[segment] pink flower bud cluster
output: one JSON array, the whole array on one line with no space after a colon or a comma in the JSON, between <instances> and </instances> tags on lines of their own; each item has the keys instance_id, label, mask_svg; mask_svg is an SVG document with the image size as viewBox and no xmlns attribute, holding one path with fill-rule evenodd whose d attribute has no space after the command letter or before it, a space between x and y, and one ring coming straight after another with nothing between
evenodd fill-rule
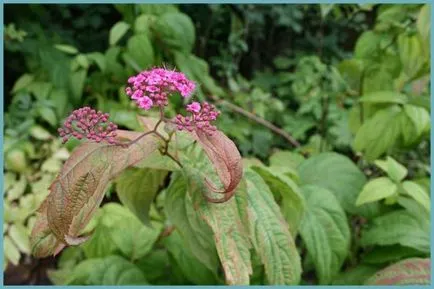
<instances>
[{"instance_id":1,"label":"pink flower bud cluster","mask_svg":"<svg viewBox=\"0 0 434 289\"><path fill-rule=\"evenodd\" d=\"M179 114L176 116L175 121L178 130L183 130L192 131L196 129L204 132L211 136L216 130L216 127L210 123L216 120L220 113L220 112L216 110L215 106L205 102L201 104L197 102L194 102L186 106L186 110L191 113L191 116L183 116Z\"/></svg>"},{"instance_id":2,"label":"pink flower bud cluster","mask_svg":"<svg viewBox=\"0 0 434 289\"><path fill-rule=\"evenodd\" d=\"M132 98L140 108L148 110L154 106L164 106L168 105L168 96L173 93L178 92L184 97L187 97L191 95L195 88L195 83L187 78L183 73L164 69L162 68L155 68L150 70L144 71L135 76L130 77L128 80L129 85L126 89L126 94Z\"/></svg>"},{"instance_id":3,"label":"pink flower bud cluster","mask_svg":"<svg viewBox=\"0 0 434 289\"><path fill-rule=\"evenodd\" d=\"M80 140L85 138L100 143L98 142L104 141L113 144L117 142L115 139L116 135L117 125L109 121L108 122L109 115L100 111L97 112L89 107L84 107L74 111L65 121L63 127L58 129L59 134L63 139L63 143L67 142L69 138L74 137Z\"/></svg>"}]
</instances>

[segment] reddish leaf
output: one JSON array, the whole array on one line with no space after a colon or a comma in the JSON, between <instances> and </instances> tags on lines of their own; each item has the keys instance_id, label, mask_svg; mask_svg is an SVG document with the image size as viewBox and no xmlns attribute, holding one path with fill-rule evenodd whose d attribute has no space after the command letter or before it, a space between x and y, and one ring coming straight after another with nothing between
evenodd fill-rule
<instances>
[{"instance_id":1,"label":"reddish leaf","mask_svg":"<svg viewBox=\"0 0 434 289\"><path fill-rule=\"evenodd\" d=\"M190 132L194 139L198 141L213 164L224 188L220 189L207 178L205 178L208 188L215 193L224 194L223 198L218 199L207 197L207 199L211 202L219 203L228 201L233 195L242 178L243 173L242 160L240 153L234 143L223 133L217 130L211 136L201 131L196 131Z\"/></svg>"},{"instance_id":2,"label":"reddish leaf","mask_svg":"<svg viewBox=\"0 0 434 289\"><path fill-rule=\"evenodd\" d=\"M423 285L430 284L431 280L431 264L430 259L411 258L399 262L388 267L378 272L373 276L366 281L365 285Z\"/></svg>"},{"instance_id":3,"label":"reddish leaf","mask_svg":"<svg viewBox=\"0 0 434 289\"><path fill-rule=\"evenodd\" d=\"M32 249L34 256L43 257L57 253L66 245L77 245L87 240L87 236L79 236L80 233L89 222L102 201L107 184L124 170L142 160L158 149L160 143L153 135L149 135L128 147L124 147L108 144L84 143L76 149L65 163L61 171L50 187L50 193L38 210L37 219L31 237ZM137 138L141 133L125 131L118 131L118 138L129 140Z\"/></svg>"}]
</instances>

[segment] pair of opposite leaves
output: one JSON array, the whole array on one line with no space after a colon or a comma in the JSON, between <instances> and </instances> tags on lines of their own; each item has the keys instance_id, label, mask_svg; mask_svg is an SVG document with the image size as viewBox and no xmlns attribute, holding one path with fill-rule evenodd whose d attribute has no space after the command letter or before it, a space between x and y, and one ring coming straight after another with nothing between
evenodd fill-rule
<instances>
[{"instance_id":1,"label":"pair of opposite leaves","mask_svg":"<svg viewBox=\"0 0 434 289\"><path fill-rule=\"evenodd\" d=\"M132 145L126 147L86 142L75 149L50 187L50 192L37 211L37 218L31 236L32 254L37 257L45 257L58 254L62 249L69 245L77 245L86 241L90 236L78 236L90 221L101 203L108 183L115 178L127 168L136 164L150 155L160 147L160 140L152 134L141 139ZM204 192L208 201L217 203L229 200L233 195L242 177L243 171L241 157L235 145L225 134L218 130L211 136L199 131L188 132L201 146L213 164L224 188L219 189L207 179L205 179L207 186L211 192L222 194L222 199L212 199ZM134 140L142 133L122 130L117 130L119 140ZM146 125L150 121L142 117L141 121Z\"/></svg>"}]
</instances>

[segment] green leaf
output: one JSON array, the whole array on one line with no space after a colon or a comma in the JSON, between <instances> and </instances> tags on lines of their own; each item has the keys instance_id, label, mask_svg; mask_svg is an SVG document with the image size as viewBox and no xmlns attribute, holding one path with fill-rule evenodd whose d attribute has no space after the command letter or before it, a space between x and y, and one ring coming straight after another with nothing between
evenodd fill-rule
<instances>
[{"instance_id":1,"label":"green leaf","mask_svg":"<svg viewBox=\"0 0 434 289\"><path fill-rule=\"evenodd\" d=\"M387 156L387 160L377 160L376 159L375 164L379 167L386 173L387 173L390 178L397 183L403 180L406 176L408 172L406 168L391 157Z\"/></svg>"},{"instance_id":2,"label":"green leaf","mask_svg":"<svg viewBox=\"0 0 434 289\"><path fill-rule=\"evenodd\" d=\"M165 211L168 218L175 226L180 233L185 242L186 246L203 265L205 267L212 270L218 267L218 260L211 229L207 225L197 214L193 206L191 198L187 191L187 182L181 173L173 173L171 176L171 181L166 190L165 205Z\"/></svg>"},{"instance_id":3,"label":"green leaf","mask_svg":"<svg viewBox=\"0 0 434 289\"><path fill-rule=\"evenodd\" d=\"M68 45L62 44L61 44L54 45L54 47L59 50L68 54L74 55L78 53L77 47L76 49L75 47Z\"/></svg>"},{"instance_id":4,"label":"green leaf","mask_svg":"<svg viewBox=\"0 0 434 289\"><path fill-rule=\"evenodd\" d=\"M102 223L109 228L108 232L111 238L121 252L132 261L143 257L150 252L154 244L157 240L162 230L162 226L157 223L152 223L152 227L144 226L127 208L115 203L109 203L104 206L103 209Z\"/></svg>"},{"instance_id":5,"label":"green leaf","mask_svg":"<svg viewBox=\"0 0 434 289\"><path fill-rule=\"evenodd\" d=\"M425 4L420 10L419 14L417 18L417 28L423 40L428 42L431 28L430 29L431 25L431 19L430 6L429 4Z\"/></svg>"},{"instance_id":6,"label":"green leaf","mask_svg":"<svg viewBox=\"0 0 434 289\"><path fill-rule=\"evenodd\" d=\"M423 50L421 41L419 35L416 34L412 35L400 34L398 38L398 46L400 58L403 66L403 70L408 77L408 78L412 79L417 76L420 71L423 67L425 60L423 56Z\"/></svg>"},{"instance_id":7,"label":"green leaf","mask_svg":"<svg viewBox=\"0 0 434 289\"><path fill-rule=\"evenodd\" d=\"M163 239L163 243L170 253L174 258L187 279L197 285L216 285L217 281L216 276L216 272L209 269L202 264L194 255L189 249L186 245L179 232L176 230L167 237Z\"/></svg>"},{"instance_id":8,"label":"green leaf","mask_svg":"<svg viewBox=\"0 0 434 289\"><path fill-rule=\"evenodd\" d=\"M52 137L50 133L45 129L41 126L37 125L34 125L30 130L30 135L36 139L39 140L47 140L51 138Z\"/></svg>"},{"instance_id":9,"label":"green leaf","mask_svg":"<svg viewBox=\"0 0 434 289\"><path fill-rule=\"evenodd\" d=\"M315 186L308 185L301 188L302 192L305 197L307 207L306 212L300 227L300 233L308 251L313 260L320 284L330 284L338 274L349 252L350 244L350 231L345 213L340 205L338 200L332 193L325 189Z\"/></svg>"},{"instance_id":10,"label":"green leaf","mask_svg":"<svg viewBox=\"0 0 434 289\"><path fill-rule=\"evenodd\" d=\"M411 258L399 262L388 267L378 272L368 280L366 281L365 285L431 285L431 259Z\"/></svg>"},{"instance_id":11,"label":"green leaf","mask_svg":"<svg viewBox=\"0 0 434 289\"><path fill-rule=\"evenodd\" d=\"M420 204L429 212L430 212L430 205L431 203L429 195L427 194L423 188L416 183L411 181L406 181L402 183L402 187L405 193L411 197Z\"/></svg>"},{"instance_id":12,"label":"green leaf","mask_svg":"<svg viewBox=\"0 0 434 289\"><path fill-rule=\"evenodd\" d=\"M70 77L70 87L73 99L73 101L78 102L81 100L83 92L87 74L87 70L83 69L79 69L78 71L72 73Z\"/></svg>"},{"instance_id":13,"label":"green leaf","mask_svg":"<svg viewBox=\"0 0 434 289\"><path fill-rule=\"evenodd\" d=\"M18 92L18 91L23 89L27 87L33 82L34 78L34 76L30 74L23 74L15 83L13 87L11 92L14 93Z\"/></svg>"},{"instance_id":14,"label":"green leaf","mask_svg":"<svg viewBox=\"0 0 434 289\"><path fill-rule=\"evenodd\" d=\"M406 210L397 210L374 219L372 224L366 229L362 230L361 245L365 247L375 245L391 245L398 244L416 249L422 252L430 252L430 230L429 219L425 221L421 221L415 214Z\"/></svg>"},{"instance_id":15,"label":"green leaf","mask_svg":"<svg viewBox=\"0 0 434 289\"><path fill-rule=\"evenodd\" d=\"M99 52L95 52L87 54L88 59L89 59L95 62L101 71L104 72L106 71L106 68L107 66L105 58L103 54Z\"/></svg>"},{"instance_id":16,"label":"green leaf","mask_svg":"<svg viewBox=\"0 0 434 289\"><path fill-rule=\"evenodd\" d=\"M167 278L170 273L167 269L172 265L168 251L165 247L162 249L155 249L150 252L145 258L142 258L135 263L141 270L146 278L151 284L156 285L160 285L157 281L164 282L162 285L167 283ZM181 247L177 249L182 249Z\"/></svg>"},{"instance_id":17,"label":"green leaf","mask_svg":"<svg viewBox=\"0 0 434 289\"><path fill-rule=\"evenodd\" d=\"M356 205L360 205L385 199L392 196L396 196L398 192L397 190L398 186L387 177L381 177L376 179L369 181L363 188L358 198L357 197Z\"/></svg>"},{"instance_id":18,"label":"green leaf","mask_svg":"<svg viewBox=\"0 0 434 289\"><path fill-rule=\"evenodd\" d=\"M30 254L30 249L29 236L27 230L23 225L19 224L12 224L9 228L9 236L14 243L15 243L17 247L21 252L26 254Z\"/></svg>"},{"instance_id":19,"label":"green leaf","mask_svg":"<svg viewBox=\"0 0 434 289\"><path fill-rule=\"evenodd\" d=\"M86 242L80 246L83 250L85 255L87 259L97 258L101 258L109 256L115 252L118 247L114 242L108 233L111 228L106 226L102 221L102 217L99 217L96 222L96 227L90 239ZM70 249L75 247L70 247L66 249ZM99 213L102 213L101 209ZM62 252L62 257L64 254Z\"/></svg>"},{"instance_id":20,"label":"green leaf","mask_svg":"<svg viewBox=\"0 0 434 289\"><path fill-rule=\"evenodd\" d=\"M51 92L49 96L50 102L51 100L55 108L58 119L62 119L65 115L69 100L68 99L68 95L65 89L58 89L54 88Z\"/></svg>"},{"instance_id":21,"label":"green leaf","mask_svg":"<svg viewBox=\"0 0 434 289\"><path fill-rule=\"evenodd\" d=\"M75 267L69 280L68 280L66 285L144 285L148 284L148 283L144 275L138 267L132 263L119 256L109 256L105 258L89 259L82 262Z\"/></svg>"},{"instance_id":22,"label":"green leaf","mask_svg":"<svg viewBox=\"0 0 434 289\"><path fill-rule=\"evenodd\" d=\"M26 88L35 95L38 100L42 100L47 99L48 96L53 88L53 84L45 82L33 82Z\"/></svg>"},{"instance_id":23,"label":"green leaf","mask_svg":"<svg viewBox=\"0 0 434 289\"><path fill-rule=\"evenodd\" d=\"M12 201L17 199L21 197L24 193L27 186L27 180L25 176L26 175L21 175L19 180L13 184L13 185L10 190L7 191L6 196L6 197L8 201Z\"/></svg>"},{"instance_id":24,"label":"green leaf","mask_svg":"<svg viewBox=\"0 0 434 289\"><path fill-rule=\"evenodd\" d=\"M159 17L154 24L154 32L158 38L167 48L176 50L186 54L192 51L195 40L195 28L193 23L189 16L184 13L166 13Z\"/></svg>"},{"instance_id":25,"label":"green leaf","mask_svg":"<svg viewBox=\"0 0 434 289\"><path fill-rule=\"evenodd\" d=\"M148 35L145 33L140 34L132 36L127 43L127 52L132 58L139 66L141 70L148 68L154 63L154 50Z\"/></svg>"},{"instance_id":26,"label":"green leaf","mask_svg":"<svg viewBox=\"0 0 434 289\"><path fill-rule=\"evenodd\" d=\"M89 61L86 55L82 54L79 54L75 59L80 66L85 69L88 69L90 64L89 65Z\"/></svg>"},{"instance_id":27,"label":"green leaf","mask_svg":"<svg viewBox=\"0 0 434 289\"><path fill-rule=\"evenodd\" d=\"M20 258L20 253L16 246L10 238L11 237L5 236L3 238L4 255L7 259L9 261L14 265L17 266L19 262Z\"/></svg>"},{"instance_id":28,"label":"green leaf","mask_svg":"<svg viewBox=\"0 0 434 289\"><path fill-rule=\"evenodd\" d=\"M56 115L54 111L51 107L41 106L38 108L38 112L41 118L48 122L52 127L57 127L57 119Z\"/></svg>"},{"instance_id":29,"label":"green leaf","mask_svg":"<svg viewBox=\"0 0 434 289\"><path fill-rule=\"evenodd\" d=\"M304 161L304 157L301 155L293 152L287 151L277 151L270 156L269 161L270 162L270 166L278 166L289 167L295 169Z\"/></svg>"},{"instance_id":30,"label":"green leaf","mask_svg":"<svg viewBox=\"0 0 434 289\"><path fill-rule=\"evenodd\" d=\"M128 169L116 181L116 191L122 204L123 204L128 208L145 224L149 224L149 210L151 205L167 174L167 171L146 169Z\"/></svg>"},{"instance_id":31,"label":"green leaf","mask_svg":"<svg viewBox=\"0 0 434 289\"><path fill-rule=\"evenodd\" d=\"M408 104L404 106L404 111L405 113L411 121L414 126L416 134L416 137L418 137L424 133L429 131L431 122L430 121L430 115L428 111L421 107L416 106Z\"/></svg>"},{"instance_id":32,"label":"green leaf","mask_svg":"<svg viewBox=\"0 0 434 289\"><path fill-rule=\"evenodd\" d=\"M266 277L269 285L285 285L298 284L300 281L302 268L301 267L300 257L297 251L294 240L282 215L279 208L273 198L272 194L266 184L258 174L253 171L249 170L245 174L247 182L248 213L250 225L249 227L253 246L258 254L265 268ZM234 195L237 197L238 192Z\"/></svg>"},{"instance_id":33,"label":"green leaf","mask_svg":"<svg viewBox=\"0 0 434 289\"><path fill-rule=\"evenodd\" d=\"M109 38L109 42L110 46L114 46L126 33L129 30L130 26L128 23L121 21L119 22L118 22L110 29Z\"/></svg>"},{"instance_id":34,"label":"green leaf","mask_svg":"<svg viewBox=\"0 0 434 289\"><path fill-rule=\"evenodd\" d=\"M339 275L331 284L336 286L336 285L340 286L345 285L345 286L352 285L358 285L362 284L376 272L377 272L379 268L378 266L366 265L362 264L341 273Z\"/></svg>"},{"instance_id":35,"label":"green leaf","mask_svg":"<svg viewBox=\"0 0 434 289\"><path fill-rule=\"evenodd\" d=\"M342 77L353 91L359 93L361 90L363 70L364 69L362 61L357 59L347 59L340 62L337 67Z\"/></svg>"},{"instance_id":36,"label":"green leaf","mask_svg":"<svg viewBox=\"0 0 434 289\"><path fill-rule=\"evenodd\" d=\"M302 185L315 185L326 189L333 193L339 201L342 207L347 211L353 214L360 214L365 217L369 218L379 213L379 209L378 204L369 204L358 207L355 204L359 194L366 182L366 178L361 170L349 159L345 156L334 153L323 153L312 157L302 163L298 169Z\"/></svg>"},{"instance_id":37,"label":"green leaf","mask_svg":"<svg viewBox=\"0 0 434 289\"><path fill-rule=\"evenodd\" d=\"M401 112L403 110L397 106L392 106L385 109L378 111L373 117L369 119L361 126L356 135L353 146L357 152L363 152L366 159L369 160L375 160L394 146L400 134L400 129L399 122L397 122L397 118Z\"/></svg>"},{"instance_id":38,"label":"green leaf","mask_svg":"<svg viewBox=\"0 0 434 289\"><path fill-rule=\"evenodd\" d=\"M408 99L406 95L397 92L391 91L375 91L377 92L372 92L368 94L366 94L359 99L359 101L369 103L389 103L404 104L408 102Z\"/></svg>"},{"instance_id":39,"label":"green leaf","mask_svg":"<svg viewBox=\"0 0 434 289\"><path fill-rule=\"evenodd\" d=\"M393 262L396 262L404 258L413 257L419 257L425 254L419 251L412 248L399 245L391 245L389 246L376 246L363 257L363 262L369 264L381 264Z\"/></svg>"},{"instance_id":40,"label":"green leaf","mask_svg":"<svg viewBox=\"0 0 434 289\"><path fill-rule=\"evenodd\" d=\"M365 31L358 39L355 46L354 51L355 57L358 58L371 58L373 54L374 55L377 50L378 52L379 45L381 40L381 36L373 31L368 30L370 31Z\"/></svg>"},{"instance_id":41,"label":"green leaf","mask_svg":"<svg viewBox=\"0 0 434 289\"><path fill-rule=\"evenodd\" d=\"M298 187L290 178L282 173L271 168L261 167L252 167L264 180L267 184L278 202L282 202L280 206L284 217L289 226L289 230L294 239L297 234L299 226L304 212L305 205L304 200Z\"/></svg>"},{"instance_id":42,"label":"green leaf","mask_svg":"<svg viewBox=\"0 0 434 289\"><path fill-rule=\"evenodd\" d=\"M365 68L363 80L362 89L363 93L366 94L377 91L386 91L394 89L394 78L390 71L383 65L377 64Z\"/></svg>"}]
</instances>

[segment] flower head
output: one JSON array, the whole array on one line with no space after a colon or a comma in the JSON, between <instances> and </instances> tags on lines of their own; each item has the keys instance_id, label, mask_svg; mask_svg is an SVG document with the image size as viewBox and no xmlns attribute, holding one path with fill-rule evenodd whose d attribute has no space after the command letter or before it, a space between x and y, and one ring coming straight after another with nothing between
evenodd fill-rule
<instances>
[{"instance_id":1,"label":"flower head","mask_svg":"<svg viewBox=\"0 0 434 289\"><path fill-rule=\"evenodd\" d=\"M187 78L183 73L160 68L155 68L150 70L144 71L135 76L130 77L128 80L129 85L126 89L126 94L131 97L131 99L135 101L138 106L148 111L153 106L164 106L168 104L168 96L172 93L178 92L184 97L190 96L193 92L195 88L195 83Z\"/></svg>"},{"instance_id":2,"label":"flower head","mask_svg":"<svg viewBox=\"0 0 434 289\"><path fill-rule=\"evenodd\" d=\"M191 131L196 130L200 130L210 135L211 135L216 131L216 127L210 123L216 120L220 113L214 106L206 102L201 104L197 102L194 102L186 106L186 110L191 113L191 116L183 116L179 114L176 116L175 121L178 130L186 130Z\"/></svg>"},{"instance_id":3,"label":"flower head","mask_svg":"<svg viewBox=\"0 0 434 289\"><path fill-rule=\"evenodd\" d=\"M117 143L115 139L116 135L117 125L109 121L108 122L109 115L100 111L97 112L89 107L84 107L74 111L65 121L63 127L58 129L59 134L63 139L63 143L67 142L69 138L74 137L80 140L86 138L98 142L107 142L111 144Z\"/></svg>"}]
</instances>

